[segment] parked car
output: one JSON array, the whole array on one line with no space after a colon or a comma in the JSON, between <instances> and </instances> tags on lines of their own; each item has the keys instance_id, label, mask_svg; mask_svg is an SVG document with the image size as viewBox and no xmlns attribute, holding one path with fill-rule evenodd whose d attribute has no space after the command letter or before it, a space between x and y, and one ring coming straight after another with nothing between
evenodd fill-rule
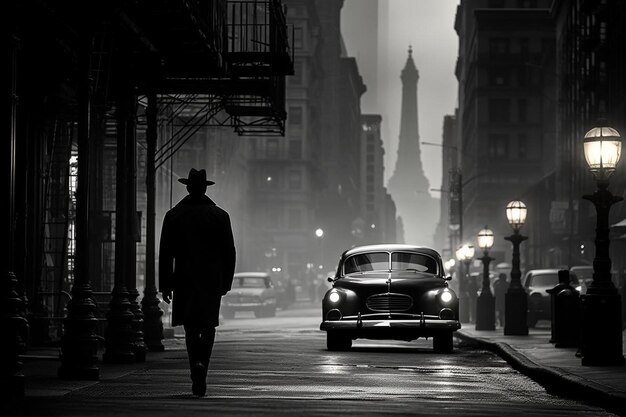
<instances>
[{"instance_id":1,"label":"parked car","mask_svg":"<svg viewBox=\"0 0 626 417\"><path fill-rule=\"evenodd\" d=\"M593 280L593 266L587 265L581 265L577 266L574 266L569 269L570 273L576 277L578 281L578 285L576 288L581 294L585 294L587 289Z\"/></svg>"},{"instance_id":2,"label":"parked car","mask_svg":"<svg viewBox=\"0 0 626 417\"><path fill-rule=\"evenodd\" d=\"M353 340L360 338L371 339L390 339L410 341L422 337L432 337L434 351L448 353L453 351L453 332L461 327L458 316L458 297L448 286L449 277L445 276L441 256L434 249L400 244L386 244L355 247L344 252L341 256L335 275L327 279L333 284L322 300L322 322L319 329L327 332L327 350L346 350L350 348Z\"/></svg>"},{"instance_id":3,"label":"parked car","mask_svg":"<svg viewBox=\"0 0 626 417\"><path fill-rule=\"evenodd\" d=\"M222 298L221 311L222 316L226 319L233 319L236 312L252 311L256 317L271 317L275 316L276 310L276 293L270 275L262 272L242 272L234 274L232 289Z\"/></svg>"},{"instance_id":4,"label":"parked car","mask_svg":"<svg viewBox=\"0 0 626 417\"><path fill-rule=\"evenodd\" d=\"M535 327L539 320L551 320L551 297L547 290L555 287L559 282L558 273L559 269L551 268L553 269L535 269L527 271L523 279L523 286L528 294L528 306L527 323L529 327ZM576 276L570 274L570 285L575 288L578 286L578 280Z\"/></svg>"}]
</instances>

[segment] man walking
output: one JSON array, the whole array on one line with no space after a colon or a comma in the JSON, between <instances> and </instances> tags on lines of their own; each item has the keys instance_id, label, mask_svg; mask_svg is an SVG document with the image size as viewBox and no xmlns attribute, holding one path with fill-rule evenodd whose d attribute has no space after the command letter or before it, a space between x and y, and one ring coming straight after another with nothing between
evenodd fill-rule
<instances>
[{"instance_id":1,"label":"man walking","mask_svg":"<svg viewBox=\"0 0 626 417\"><path fill-rule=\"evenodd\" d=\"M162 228L159 255L159 285L165 302L172 303L172 326L183 325L192 381L192 393L197 396L204 396L206 392L206 375L215 337L215 329L219 324L219 312L221 299L231 288L234 273L236 256L230 218L227 212L220 208L205 194L208 186L215 183L206 179L206 171L191 168L187 178L177 180L187 186L188 195L166 213Z\"/></svg>"}]
</instances>

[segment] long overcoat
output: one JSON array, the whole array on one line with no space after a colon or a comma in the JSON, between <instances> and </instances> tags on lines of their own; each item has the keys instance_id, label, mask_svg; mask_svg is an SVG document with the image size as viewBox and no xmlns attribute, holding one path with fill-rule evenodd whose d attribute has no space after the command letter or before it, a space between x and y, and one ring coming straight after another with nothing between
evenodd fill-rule
<instances>
[{"instance_id":1,"label":"long overcoat","mask_svg":"<svg viewBox=\"0 0 626 417\"><path fill-rule=\"evenodd\" d=\"M231 289L235 266L236 255L230 218L227 212L220 208L206 195L188 195L166 213L161 234L159 256L159 287L162 292L173 291L172 308L172 326L188 324L218 325L220 298Z\"/></svg>"}]
</instances>

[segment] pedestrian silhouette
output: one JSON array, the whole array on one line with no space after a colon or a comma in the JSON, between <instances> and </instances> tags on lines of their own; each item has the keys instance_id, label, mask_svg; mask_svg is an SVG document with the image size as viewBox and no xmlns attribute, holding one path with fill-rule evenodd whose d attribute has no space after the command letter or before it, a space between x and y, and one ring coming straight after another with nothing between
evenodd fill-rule
<instances>
[{"instance_id":1,"label":"pedestrian silhouette","mask_svg":"<svg viewBox=\"0 0 626 417\"><path fill-rule=\"evenodd\" d=\"M508 286L506 274L500 273L497 280L493 283L495 302L496 321L503 327L505 323L505 296Z\"/></svg>"},{"instance_id":2,"label":"pedestrian silhouette","mask_svg":"<svg viewBox=\"0 0 626 417\"><path fill-rule=\"evenodd\" d=\"M206 392L206 376L216 333L215 329L219 324L219 313L221 298L231 289L234 273L236 256L230 218L227 212L220 208L205 194L208 186L215 183L206 179L206 170L191 169L187 178L177 180L187 186L188 195L166 213L162 228L159 255L159 284L165 303L172 303L172 326L184 325L186 347L189 360L193 395L204 396Z\"/></svg>"}]
</instances>

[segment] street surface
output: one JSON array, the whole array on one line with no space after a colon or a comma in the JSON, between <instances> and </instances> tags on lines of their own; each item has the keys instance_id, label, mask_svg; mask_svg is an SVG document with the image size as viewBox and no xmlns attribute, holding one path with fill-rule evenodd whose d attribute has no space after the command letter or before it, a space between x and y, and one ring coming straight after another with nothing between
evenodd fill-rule
<instances>
[{"instance_id":1,"label":"street surface","mask_svg":"<svg viewBox=\"0 0 626 417\"><path fill-rule=\"evenodd\" d=\"M325 345L325 333L318 330L320 315L318 308L280 310L275 318L255 319L252 315L242 314L223 323L219 328L209 373L207 397L192 397L183 339L167 340L167 352L150 354L146 364L102 379L99 383L85 382L84 386L63 396L38 393L36 385L54 381L37 381L27 389L26 416L200 416L213 415L244 416L416 415L420 416L455 415L612 416L601 409L551 395L541 386L511 368L500 358L490 353L456 345L453 355L433 354L431 339L408 342L358 340L349 352L327 352Z\"/></svg>"}]
</instances>

